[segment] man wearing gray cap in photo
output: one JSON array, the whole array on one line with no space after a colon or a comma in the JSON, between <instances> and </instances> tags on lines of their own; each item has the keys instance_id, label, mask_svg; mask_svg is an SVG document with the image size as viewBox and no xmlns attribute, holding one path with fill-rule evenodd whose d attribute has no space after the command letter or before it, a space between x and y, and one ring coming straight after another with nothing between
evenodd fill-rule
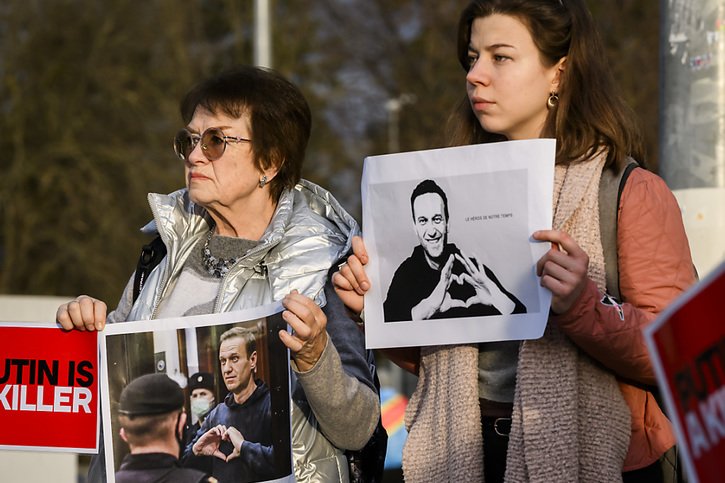
<instances>
[{"instance_id":1,"label":"man wearing gray cap in photo","mask_svg":"<svg viewBox=\"0 0 725 483\"><path fill-rule=\"evenodd\" d=\"M116 483L152 483L175 482L186 483L217 482L201 471L179 467L178 456L180 452L181 436L187 416L183 410L184 396L179 385L164 374L148 374L136 378L124 388L120 396L119 409L120 436L130 446L130 453L123 460L115 475Z\"/></svg>"}]
</instances>

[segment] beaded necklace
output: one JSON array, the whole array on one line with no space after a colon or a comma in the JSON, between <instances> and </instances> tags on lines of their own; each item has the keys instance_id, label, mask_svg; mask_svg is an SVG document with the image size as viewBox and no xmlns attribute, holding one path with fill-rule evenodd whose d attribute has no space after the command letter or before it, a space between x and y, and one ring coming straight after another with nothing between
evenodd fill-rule
<instances>
[{"instance_id":1,"label":"beaded necklace","mask_svg":"<svg viewBox=\"0 0 725 483\"><path fill-rule=\"evenodd\" d=\"M228 272L231 267L236 263L237 259L236 257L226 259L224 258L218 258L212 255L209 246L213 233L213 229L210 229L202 249L202 260L204 267L209 274L217 278L223 278Z\"/></svg>"}]
</instances>

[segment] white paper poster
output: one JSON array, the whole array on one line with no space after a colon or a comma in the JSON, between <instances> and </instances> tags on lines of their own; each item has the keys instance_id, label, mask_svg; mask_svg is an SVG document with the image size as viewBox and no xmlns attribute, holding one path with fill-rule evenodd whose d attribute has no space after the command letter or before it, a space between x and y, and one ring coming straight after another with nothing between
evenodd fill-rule
<instances>
[{"instance_id":1,"label":"white paper poster","mask_svg":"<svg viewBox=\"0 0 725 483\"><path fill-rule=\"evenodd\" d=\"M190 414L187 377L201 370L213 375L216 405L206 416L204 422L182 450L181 465L202 471L222 482L295 481L292 469L290 405L289 353L277 333L288 328L281 316L283 305L276 303L248 310L208 315L109 324L103 331L100 345L102 374L101 380L104 451L108 480L112 483L129 449L129 444L120 437L119 398L124 387L144 374L163 373L185 389L185 413ZM189 448L220 424L236 429L243 437L243 449L235 449L231 441L207 438L204 445L214 450L214 455L195 455ZM230 385L245 385L254 384L255 391L243 403L237 400ZM222 370L220 362L227 359L236 366Z\"/></svg>"},{"instance_id":2,"label":"white paper poster","mask_svg":"<svg viewBox=\"0 0 725 483\"><path fill-rule=\"evenodd\" d=\"M555 139L538 139L458 147L369 157L365 159L362 187L364 237L370 260L367 270L372 286L365 298L365 327L367 348L438 345L538 338L542 336L548 317L551 294L540 286L535 264L551 245L531 239L534 230L551 229Z\"/></svg>"}]
</instances>

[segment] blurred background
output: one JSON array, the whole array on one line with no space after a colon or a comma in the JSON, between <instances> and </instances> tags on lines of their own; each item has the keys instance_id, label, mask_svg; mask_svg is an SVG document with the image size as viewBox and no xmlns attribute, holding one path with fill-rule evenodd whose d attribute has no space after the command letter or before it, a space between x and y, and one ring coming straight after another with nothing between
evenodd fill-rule
<instances>
[{"instance_id":1,"label":"blurred background","mask_svg":"<svg viewBox=\"0 0 725 483\"><path fill-rule=\"evenodd\" d=\"M172 151L172 137L183 126L177 106L182 95L197 81L236 63L254 63L254 0L157 0L145 2L126 0L4 0L0 6L0 210L0 293L51 295L93 294L114 306L136 263L141 245L149 241L137 231L151 216L146 200L147 192L169 192L183 186L183 167ZM328 188L360 220L360 176L364 156L396 151L417 150L444 146L443 123L464 93L464 74L455 57L456 18L466 1L404 0L278 0L270 2L271 65L299 86L309 101L313 115L313 130L303 176ZM640 116L647 134L650 166L658 166L658 4L652 1L609 0L588 2L605 38L614 72L628 101Z\"/></svg>"},{"instance_id":2,"label":"blurred background","mask_svg":"<svg viewBox=\"0 0 725 483\"><path fill-rule=\"evenodd\" d=\"M360 177L364 156L445 146L443 127L450 112L465 93L464 74L454 55L457 18L466 1L413 0L149 0L2 0L0 8L0 294L68 297L86 293L107 301L113 307L136 264L142 245L149 241L137 230L151 218L145 195L149 192L167 193L183 186L183 166L172 152L172 138L182 124L178 108L179 99L196 81L238 63L273 66L302 89L313 112L313 129L303 176L331 190L347 209L360 221ZM725 27L721 0L588 0L621 91L640 118L647 139L647 167L661 174L678 193L686 223L703 232L703 242L691 239L701 274L723 258L724 117ZM380 359L382 385L393 390L384 393L384 419L400 432L405 402L416 382ZM20 319L6 296L0 319ZM52 319L55 311L46 309L35 318ZM18 465L18 459L0 459L0 466ZM700 263L698 245L708 258Z\"/></svg>"}]
</instances>

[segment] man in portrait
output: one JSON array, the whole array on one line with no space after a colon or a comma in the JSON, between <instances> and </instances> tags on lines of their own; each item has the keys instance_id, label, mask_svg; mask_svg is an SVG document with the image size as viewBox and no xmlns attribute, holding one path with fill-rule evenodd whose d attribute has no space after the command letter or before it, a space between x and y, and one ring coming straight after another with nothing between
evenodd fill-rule
<instances>
[{"instance_id":1,"label":"man in portrait","mask_svg":"<svg viewBox=\"0 0 725 483\"><path fill-rule=\"evenodd\" d=\"M193 440L187 445L184 457L186 466L204 467L204 457L212 457L212 475L223 483L255 482L273 479L276 475L273 453L270 391L264 382L255 378L257 363L256 338L254 330L241 327L233 327L220 336L219 359L222 378L229 393L207 416Z\"/></svg>"},{"instance_id":2,"label":"man in portrait","mask_svg":"<svg viewBox=\"0 0 725 483\"><path fill-rule=\"evenodd\" d=\"M399 266L394 275L384 303L384 314L386 322L497 315L527 312L525 306L513 295L505 289L491 270L479 261L465 254L454 244L448 242L449 216L447 195L433 180L424 180L416 186L411 195L411 208L415 230L419 243L408 258Z\"/></svg>"}]
</instances>

